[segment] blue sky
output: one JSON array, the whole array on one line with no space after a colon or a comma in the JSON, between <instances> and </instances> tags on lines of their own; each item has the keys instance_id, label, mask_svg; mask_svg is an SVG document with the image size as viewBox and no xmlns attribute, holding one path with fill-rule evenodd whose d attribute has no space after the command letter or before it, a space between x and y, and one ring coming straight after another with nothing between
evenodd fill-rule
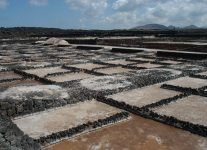
<instances>
[{"instance_id":1,"label":"blue sky","mask_svg":"<svg viewBox=\"0 0 207 150\"><path fill-rule=\"evenodd\" d=\"M63 28L84 29L105 29L126 28L130 28L135 26L140 25L151 23L157 23L167 25L183 26L188 25L194 24L202 27L207 25L207 0L0 0L0 26L3 27L26 26L51 27Z\"/></svg>"}]
</instances>

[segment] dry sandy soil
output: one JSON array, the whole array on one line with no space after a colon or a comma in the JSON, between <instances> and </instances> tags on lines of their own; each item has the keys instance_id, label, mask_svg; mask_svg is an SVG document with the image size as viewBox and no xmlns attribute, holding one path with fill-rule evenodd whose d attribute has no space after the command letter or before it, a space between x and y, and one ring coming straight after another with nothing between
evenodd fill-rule
<instances>
[{"instance_id":1,"label":"dry sandy soil","mask_svg":"<svg viewBox=\"0 0 207 150\"><path fill-rule=\"evenodd\" d=\"M71 73L63 75L52 77L46 78L52 81L59 82L64 82L76 80L88 78L93 77L93 75L87 74L83 72L78 72L80 73Z\"/></svg>"},{"instance_id":2,"label":"dry sandy soil","mask_svg":"<svg viewBox=\"0 0 207 150\"><path fill-rule=\"evenodd\" d=\"M160 84L156 85L155 85L138 89L136 89L115 94L115 95L108 96L108 98L111 98L117 101L124 102L133 106L142 107L147 105L150 104L160 101L160 100L175 96L181 94L178 92L162 89L160 88Z\"/></svg>"},{"instance_id":3,"label":"dry sandy soil","mask_svg":"<svg viewBox=\"0 0 207 150\"><path fill-rule=\"evenodd\" d=\"M134 71L130 69L126 69L121 67L113 67L111 68L101 69L97 69L94 71L101 73L110 75L110 74L125 73L132 71Z\"/></svg>"},{"instance_id":4,"label":"dry sandy soil","mask_svg":"<svg viewBox=\"0 0 207 150\"><path fill-rule=\"evenodd\" d=\"M51 68L47 68L35 69L27 70L24 72L36 75L40 77L43 77L47 75L47 74L54 73L63 72L67 72L68 70L63 69L60 67L49 67Z\"/></svg>"},{"instance_id":5,"label":"dry sandy soil","mask_svg":"<svg viewBox=\"0 0 207 150\"><path fill-rule=\"evenodd\" d=\"M146 119L140 117L134 116L131 120L127 121L105 128L80 136L70 140L66 140L58 144L49 147L45 149L50 150L61 150L65 149L76 150L80 150L84 149L89 150L94 150L100 149L98 150L112 149L117 150L124 149L128 150L132 149L149 150L153 150L157 149L162 150L206 150L207 144L207 138L202 138L196 135L193 135L188 132L165 125Z\"/></svg>"},{"instance_id":6,"label":"dry sandy soil","mask_svg":"<svg viewBox=\"0 0 207 150\"><path fill-rule=\"evenodd\" d=\"M194 124L198 124L202 125L207 126L207 116L206 118L207 110L207 97L195 96L189 96L178 101L161 107L155 108L154 111L159 114L170 116L172 116L180 120L186 121L190 122Z\"/></svg>"},{"instance_id":7,"label":"dry sandy soil","mask_svg":"<svg viewBox=\"0 0 207 150\"><path fill-rule=\"evenodd\" d=\"M207 84L206 80L194 78L188 77L183 77L181 78L180 78L166 82L166 84L178 86L186 88L200 88L206 86L207 86Z\"/></svg>"},{"instance_id":8,"label":"dry sandy soil","mask_svg":"<svg viewBox=\"0 0 207 150\"><path fill-rule=\"evenodd\" d=\"M82 102L75 105L68 106L60 108L48 110L48 111L37 113L29 116L25 116L18 118L14 118L13 122L23 131L31 137L36 139L42 136L46 136L59 131L63 131L82 124L91 121L91 122L108 117L116 113L120 112L121 111L117 109L109 106L105 104L92 100L94 101L86 102Z\"/></svg>"}]
</instances>

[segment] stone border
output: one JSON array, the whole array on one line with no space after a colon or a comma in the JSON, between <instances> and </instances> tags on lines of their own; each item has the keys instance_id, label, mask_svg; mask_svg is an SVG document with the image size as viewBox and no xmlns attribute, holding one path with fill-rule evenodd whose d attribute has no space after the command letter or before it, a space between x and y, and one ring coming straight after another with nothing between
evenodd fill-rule
<instances>
[{"instance_id":1,"label":"stone border","mask_svg":"<svg viewBox=\"0 0 207 150\"><path fill-rule=\"evenodd\" d=\"M197 65L204 67L207 67L207 59L205 60L204 60L201 62L196 62L196 66Z\"/></svg>"},{"instance_id":2,"label":"stone border","mask_svg":"<svg viewBox=\"0 0 207 150\"><path fill-rule=\"evenodd\" d=\"M130 65L134 65L138 64L135 62L132 64L125 65L119 64L112 64L99 61L98 63L98 61L94 63L102 65L106 65L109 67L97 68L98 69L103 69L117 67L121 67L127 69L131 69L136 71L137 70L148 69L145 67L140 67L132 66ZM130 61L126 59L124 59L127 61ZM96 70L95 68L94 71ZM103 74L106 75L108 74Z\"/></svg>"},{"instance_id":3,"label":"stone border","mask_svg":"<svg viewBox=\"0 0 207 150\"><path fill-rule=\"evenodd\" d=\"M141 108L127 104L124 102L119 102L112 99L103 97L104 96L100 96L96 99L99 101L107 104L118 108L123 109L132 113L139 116L156 121L179 128L190 132L204 137L207 137L207 127L202 125L190 123L190 122L183 121L176 118L170 116L160 115L154 112L147 108ZM164 106L164 103L163 104Z\"/></svg>"},{"instance_id":4,"label":"stone border","mask_svg":"<svg viewBox=\"0 0 207 150\"><path fill-rule=\"evenodd\" d=\"M44 76L44 78L53 77L54 77L67 74L72 73L74 72L72 71L69 71L65 72L60 72L54 73L50 73Z\"/></svg>"},{"instance_id":5,"label":"stone border","mask_svg":"<svg viewBox=\"0 0 207 150\"><path fill-rule=\"evenodd\" d=\"M105 75L105 74L92 71L95 69L91 70L84 69L73 67L71 67L64 65L61 67L64 69L72 70L70 71L75 72L82 72L93 75L100 76Z\"/></svg>"},{"instance_id":6,"label":"stone border","mask_svg":"<svg viewBox=\"0 0 207 150\"><path fill-rule=\"evenodd\" d=\"M0 115L8 117L14 117L22 115L30 114L36 112L43 111L50 108L60 107L68 104L72 104L93 99L97 98L96 97L96 92L92 91L82 87L82 88L77 90L80 90L82 95L81 96L79 94L81 93L74 93L70 98L71 99L57 99L59 100L51 99L46 99L48 100L40 99L41 100L31 99L19 101L14 101L7 99L4 100L0 102L0 108L1 110ZM52 81L48 79L42 78L36 75L30 74L25 72L21 70L16 69L14 72L21 75L26 79L34 79L43 83L47 84L51 84L58 85L64 88L70 87L71 84L74 84L78 82L80 80L75 80L67 82L64 82L60 83ZM65 73L61 73L59 74L63 74ZM78 97L77 94L80 96Z\"/></svg>"},{"instance_id":7,"label":"stone border","mask_svg":"<svg viewBox=\"0 0 207 150\"><path fill-rule=\"evenodd\" d=\"M105 47L97 46L76 46L76 49L81 50L99 50L104 48Z\"/></svg>"},{"instance_id":8,"label":"stone border","mask_svg":"<svg viewBox=\"0 0 207 150\"><path fill-rule=\"evenodd\" d=\"M161 67L171 65L173 64L168 63L164 63L157 60L152 62L151 63L151 64L162 65ZM159 68L158 66L157 68Z\"/></svg>"},{"instance_id":9,"label":"stone border","mask_svg":"<svg viewBox=\"0 0 207 150\"><path fill-rule=\"evenodd\" d=\"M124 119L126 119L130 116L128 112L119 112L121 113L117 113L109 117L102 119L98 119L97 121L85 123L86 124L79 125L75 127L71 128L67 130L62 131L55 133L51 133L53 134L46 136L38 138L40 139L34 140L44 146L46 146L46 145L61 139L64 138L70 138L78 134L89 131L90 129L94 129L93 130L104 126L109 124L113 124L120 121Z\"/></svg>"},{"instance_id":10,"label":"stone border","mask_svg":"<svg viewBox=\"0 0 207 150\"><path fill-rule=\"evenodd\" d=\"M203 87L196 89L190 88L186 88L178 86L170 85L166 84L162 84L164 85L161 85L161 88L165 89L172 90L180 92L187 93L195 95L199 95L205 97L207 97L207 93L203 90L207 87Z\"/></svg>"},{"instance_id":11,"label":"stone border","mask_svg":"<svg viewBox=\"0 0 207 150\"><path fill-rule=\"evenodd\" d=\"M165 51L157 51L157 52L156 56L159 57L167 57L182 58L186 59L195 60L205 59L207 58L207 54L203 54L189 53L177 52L167 51L169 52Z\"/></svg>"},{"instance_id":12,"label":"stone border","mask_svg":"<svg viewBox=\"0 0 207 150\"><path fill-rule=\"evenodd\" d=\"M124 48L112 48L111 51L113 53L131 53L129 54L134 53L139 53L145 51L143 50L132 49L126 48L122 47Z\"/></svg>"},{"instance_id":13,"label":"stone border","mask_svg":"<svg viewBox=\"0 0 207 150\"><path fill-rule=\"evenodd\" d=\"M145 109L148 108L146 109L151 109L157 107L159 107L163 105L166 105L172 102L175 102L181 99L189 96L191 94L186 93L182 93L182 94L177 95L173 97L168 98L160 100L160 101L147 105L141 108Z\"/></svg>"},{"instance_id":14,"label":"stone border","mask_svg":"<svg viewBox=\"0 0 207 150\"><path fill-rule=\"evenodd\" d=\"M10 79L4 79L0 80L0 83L11 82L19 80L26 80L26 78L14 78Z\"/></svg>"},{"instance_id":15,"label":"stone border","mask_svg":"<svg viewBox=\"0 0 207 150\"><path fill-rule=\"evenodd\" d=\"M15 101L7 99L0 101L0 110L1 110L0 114L1 116L10 117L15 117L23 115L30 114L36 112L43 111L47 109L55 107L59 107L63 106L67 104L67 100L61 99L63 100L42 100L44 99L39 100L31 99L19 101Z\"/></svg>"},{"instance_id":16,"label":"stone border","mask_svg":"<svg viewBox=\"0 0 207 150\"><path fill-rule=\"evenodd\" d=\"M35 141L27 135L26 135L18 128L16 124L13 123L10 119L6 118L4 118L0 116L0 149L3 150L11 150L9 149L16 150L39 150L41 149L40 144Z\"/></svg>"},{"instance_id":17,"label":"stone border","mask_svg":"<svg viewBox=\"0 0 207 150\"><path fill-rule=\"evenodd\" d=\"M207 81L207 76L206 75L202 75L196 74L197 75L193 74L189 76L193 78L206 79Z\"/></svg>"},{"instance_id":18,"label":"stone border","mask_svg":"<svg viewBox=\"0 0 207 150\"><path fill-rule=\"evenodd\" d=\"M24 71L25 70L39 69L49 68L54 67L61 67L61 65L59 64L49 64L51 65L37 66L38 67L32 66L22 66L16 67L16 69ZM40 63L41 63L41 62L40 61Z\"/></svg>"},{"instance_id":19,"label":"stone border","mask_svg":"<svg viewBox=\"0 0 207 150\"><path fill-rule=\"evenodd\" d=\"M156 52L152 52L154 53L154 57L153 55L147 55L141 54L143 55L138 54L138 57L135 58L141 58L152 59L156 59L156 55L155 57ZM147 51L146 50L146 52L147 52Z\"/></svg>"},{"instance_id":20,"label":"stone border","mask_svg":"<svg viewBox=\"0 0 207 150\"><path fill-rule=\"evenodd\" d=\"M33 113L34 112L43 111L46 109L50 108L63 106L68 104L72 104L78 102L92 99L96 99L96 98L99 92L103 95L107 95L116 93L122 91L126 90L126 88L122 88L113 90L108 90L100 92L86 89L87 88L80 87L80 90L82 95L81 97L79 92L71 95L73 96L69 99L71 100L66 99L58 100L43 100L45 99L39 100L30 100L13 103L13 101L9 101L9 100L1 102L1 105L6 105L7 107L6 106L3 112L2 110L2 115L7 116L11 116L9 117L15 116ZM15 72L27 78L31 78L42 82L48 84L53 84L58 85L64 88L67 88L74 84L79 84L77 83L81 80L75 80L67 82L58 83L58 82L51 81L48 79L42 78L32 74L27 73L21 70L16 69ZM128 90L149 85L162 82L167 80L172 79L172 77L168 78L162 78L158 80L156 77L151 80L146 80L150 83L136 84L135 85L136 80L136 76L131 81L135 80L134 85L127 88L127 90ZM73 68L75 69L71 71L74 71L79 72L80 70L81 69ZM63 73L59 73L56 75L65 74ZM94 71L90 71L89 73L93 72ZM70 68L65 68L68 69Z\"/></svg>"},{"instance_id":21,"label":"stone border","mask_svg":"<svg viewBox=\"0 0 207 150\"><path fill-rule=\"evenodd\" d=\"M44 78L42 78L36 75L24 72L24 71L16 69L14 69L14 72L26 78L30 79L34 79L43 83L48 84L53 84L56 83L52 81Z\"/></svg>"},{"instance_id":22,"label":"stone border","mask_svg":"<svg viewBox=\"0 0 207 150\"><path fill-rule=\"evenodd\" d=\"M12 71L12 69L8 68L5 69L1 70L0 69L0 73L2 73Z\"/></svg>"},{"instance_id":23,"label":"stone border","mask_svg":"<svg viewBox=\"0 0 207 150\"><path fill-rule=\"evenodd\" d=\"M126 61L132 61L138 64L148 63L152 62L150 61L145 60L147 61L144 60L135 60L132 58L127 58ZM141 58L143 57L139 57L137 58Z\"/></svg>"},{"instance_id":24,"label":"stone border","mask_svg":"<svg viewBox=\"0 0 207 150\"><path fill-rule=\"evenodd\" d=\"M119 88L111 90L107 90L107 89L103 91L99 91L91 90L89 91L92 91L97 94L99 95L103 95L103 96L115 94L123 91L134 90L132 89L140 88L156 84L165 82L166 81L172 80L182 76L182 75L173 76L167 77L169 76L164 77L160 77L156 75L155 76L151 75L146 76L142 75L140 79L140 77L136 77L136 75L132 75L129 79L128 77L128 81L132 82L132 85L127 87ZM62 83L63 85L67 83ZM145 82L142 82L143 81Z\"/></svg>"},{"instance_id":25,"label":"stone border","mask_svg":"<svg viewBox=\"0 0 207 150\"><path fill-rule=\"evenodd\" d=\"M78 90L80 91L76 93L76 92L71 91L72 93L68 99L30 99L18 101L16 101L9 99L5 99L1 101L0 102L0 114L1 116L10 117L14 117L31 114L37 112L39 112L47 110L47 109L61 107L66 105L75 104L80 102L89 101L93 99L96 99L96 93L87 89L79 87L81 88L76 90ZM67 87L67 85L59 85L63 87ZM76 88L74 89L75 91L76 89ZM81 96L80 94L81 92Z\"/></svg>"}]
</instances>

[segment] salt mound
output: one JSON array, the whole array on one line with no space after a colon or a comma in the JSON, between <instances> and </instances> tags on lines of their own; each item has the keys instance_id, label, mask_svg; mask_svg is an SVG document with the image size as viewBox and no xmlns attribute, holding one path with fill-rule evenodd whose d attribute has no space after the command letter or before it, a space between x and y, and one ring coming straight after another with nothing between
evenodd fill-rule
<instances>
[{"instance_id":1,"label":"salt mound","mask_svg":"<svg viewBox=\"0 0 207 150\"><path fill-rule=\"evenodd\" d=\"M85 79L81 81L81 85L91 90L97 90L95 91L104 90L112 90L120 88L123 88L131 85L131 82L127 81L127 77L126 76L116 75L114 76L104 76L103 78L103 76L91 78Z\"/></svg>"},{"instance_id":2,"label":"salt mound","mask_svg":"<svg viewBox=\"0 0 207 150\"><path fill-rule=\"evenodd\" d=\"M52 85L38 85L34 86L19 86L10 88L5 91L0 93L0 99L6 99L19 100L34 99L61 99L68 98L68 94L66 90L62 89L60 86Z\"/></svg>"},{"instance_id":3,"label":"salt mound","mask_svg":"<svg viewBox=\"0 0 207 150\"><path fill-rule=\"evenodd\" d=\"M44 44L49 45L62 46L69 46L70 45L67 41L57 38L48 38L50 39L46 40Z\"/></svg>"},{"instance_id":4,"label":"salt mound","mask_svg":"<svg viewBox=\"0 0 207 150\"><path fill-rule=\"evenodd\" d=\"M70 44L65 40L57 38L49 38L48 40L44 41L38 41L34 43L39 44L50 45L61 46L69 46Z\"/></svg>"}]
</instances>

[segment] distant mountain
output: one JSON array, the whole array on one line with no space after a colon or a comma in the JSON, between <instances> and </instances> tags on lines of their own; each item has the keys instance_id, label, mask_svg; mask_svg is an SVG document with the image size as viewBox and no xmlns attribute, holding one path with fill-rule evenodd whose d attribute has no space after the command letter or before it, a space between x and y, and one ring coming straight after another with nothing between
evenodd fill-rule
<instances>
[{"instance_id":1,"label":"distant mountain","mask_svg":"<svg viewBox=\"0 0 207 150\"><path fill-rule=\"evenodd\" d=\"M177 29L178 29L178 27L171 25L167 27L169 28L168 29L172 30Z\"/></svg>"},{"instance_id":2,"label":"distant mountain","mask_svg":"<svg viewBox=\"0 0 207 150\"><path fill-rule=\"evenodd\" d=\"M182 28L185 29L198 29L200 28L194 25L190 25Z\"/></svg>"},{"instance_id":3,"label":"distant mountain","mask_svg":"<svg viewBox=\"0 0 207 150\"><path fill-rule=\"evenodd\" d=\"M133 29L137 29L148 30L166 30L169 28L165 26L160 24L146 24L146 25L134 27Z\"/></svg>"},{"instance_id":4,"label":"distant mountain","mask_svg":"<svg viewBox=\"0 0 207 150\"><path fill-rule=\"evenodd\" d=\"M191 25L183 27L179 27L171 25L169 26L167 26L159 24L145 24L147 25L139 26L138 26L132 29L145 30L169 30L184 29L199 29L201 28L194 25Z\"/></svg>"}]
</instances>

